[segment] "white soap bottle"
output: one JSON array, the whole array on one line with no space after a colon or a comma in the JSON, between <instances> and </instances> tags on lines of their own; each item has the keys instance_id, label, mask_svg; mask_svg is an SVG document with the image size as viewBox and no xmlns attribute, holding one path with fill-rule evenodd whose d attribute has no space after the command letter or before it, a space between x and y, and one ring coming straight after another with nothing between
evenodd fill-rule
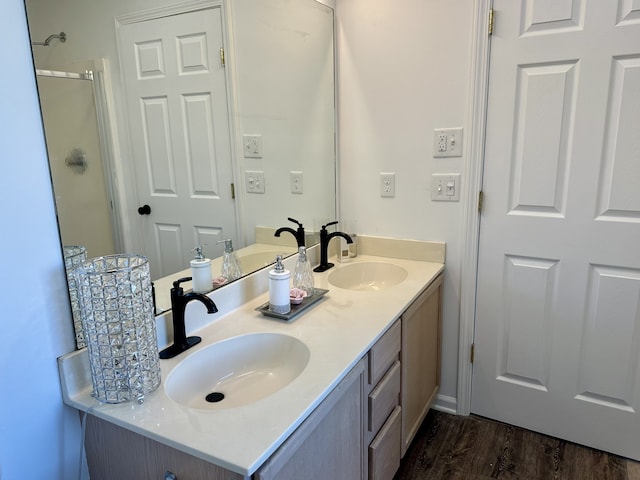
<instances>
[{"instance_id":1,"label":"white soap bottle","mask_svg":"<svg viewBox=\"0 0 640 480\"><path fill-rule=\"evenodd\" d=\"M282 256L278 255L276 258L276 263L273 269L269 271L269 308L272 313L285 314L289 313L291 309L290 300L290 271L285 269L282 263Z\"/></svg>"},{"instance_id":2,"label":"white soap bottle","mask_svg":"<svg viewBox=\"0 0 640 480\"><path fill-rule=\"evenodd\" d=\"M193 291L197 293L206 293L211 291L213 287L212 282L211 260L204 257L203 251L203 247L200 245L191 251L195 251L195 258L190 262L192 277Z\"/></svg>"}]
</instances>

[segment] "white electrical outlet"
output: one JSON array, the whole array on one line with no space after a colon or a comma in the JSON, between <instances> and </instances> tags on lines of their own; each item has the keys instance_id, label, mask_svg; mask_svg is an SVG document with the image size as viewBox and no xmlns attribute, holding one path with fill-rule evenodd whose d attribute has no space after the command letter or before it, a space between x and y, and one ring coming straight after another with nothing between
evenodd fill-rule
<instances>
[{"instance_id":1,"label":"white electrical outlet","mask_svg":"<svg viewBox=\"0 0 640 480\"><path fill-rule=\"evenodd\" d=\"M260 171L245 171L245 177L246 191L249 193L265 194L264 177L264 172Z\"/></svg>"},{"instance_id":2,"label":"white electrical outlet","mask_svg":"<svg viewBox=\"0 0 640 480\"><path fill-rule=\"evenodd\" d=\"M433 148L433 157L458 157L462 156L462 146L463 128L458 128L434 129Z\"/></svg>"},{"instance_id":3,"label":"white electrical outlet","mask_svg":"<svg viewBox=\"0 0 640 480\"><path fill-rule=\"evenodd\" d=\"M303 171L290 171L290 187L291 193L298 194L303 194Z\"/></svg>"},{"instance_id":4,"label":"white electrical outlet","mask_svg":"<svg viewBox=\"0 0 640 480\"><path fill-rule=\"evenodd\" d=\"M459 201L460 193L459 191L460 187L460 174L432 174L431 183L431 197L432 201L443 201L454 202Z\"/></svg>"},{"instance_id":5,"label":"white electrical outlet","mask_svg":"<svg viewBox=\"0 0 640 480\"><path fill-rule=\"evenodd\" d=\"M258 134L252 135L246 134L242 136L243 144L243 156L246 158L263 158L262 140L262 136Z\"/></svg>"},{"instance_id":6,"label":"white electrical outlet","mask_svg":"<svg viewBox=\"0 0 640 480\"><path fill-rule=\"evenodd\" d=\"M395 173L380 173L380 197L395 197Z\"/></svg>"}]
</instances>

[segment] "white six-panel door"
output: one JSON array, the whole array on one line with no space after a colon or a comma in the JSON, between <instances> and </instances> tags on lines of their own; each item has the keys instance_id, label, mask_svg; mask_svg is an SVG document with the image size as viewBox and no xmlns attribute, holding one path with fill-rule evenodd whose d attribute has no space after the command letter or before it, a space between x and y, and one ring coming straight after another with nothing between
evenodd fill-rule
<instances>
[{"instance_id":1,"label":"white six-panel door","mask_svg":"<svg viewBox=\"0 0 640 480\"><path fill-rule=\"evenodd\" d=\"M232 171L230 135L225 74L220 55L223 42L221 9L217 7L122 25L118 29L121 65L125 84L133 158L140 206L150 205L151 214L138 217L143 233L145 254L149 256L153 279L188 268L192 248L204 243L206 256L219 256L223 249L215 243L226 238L236 239L235 207L231 195Z\"/></svg>"},{"instance_id":2,"label":"white six-panel door","mask_svg":"<svg viewBox=\"0 0 640 480\"><path fill-rule=\"evenodd\" d=\"M495 28L491 43L488 117L483 184L484 202L481 220L472 398L472 412L640 460L640 0L494 0Z\"/></svg>"}]
</instances>

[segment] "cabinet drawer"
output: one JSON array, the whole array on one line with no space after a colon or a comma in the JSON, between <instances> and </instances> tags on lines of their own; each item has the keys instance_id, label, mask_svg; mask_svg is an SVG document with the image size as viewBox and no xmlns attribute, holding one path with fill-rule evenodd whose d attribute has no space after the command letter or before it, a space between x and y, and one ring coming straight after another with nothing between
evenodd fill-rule
<instances>
[{"instance_id":1,"label":"cabinet drawer","mask_svg":"<svg viewBox=\"0 0 640 480\"><path fill-rule=\"evenodd\" d=\"M401 455L401 407L397 406L369 447L369 480L391 480L398 469L400 465Z\"/></svg>"},{"instance_id":2,"label":"cabinet drawer","mask_svg":"<svg viewBox=\"0 0 640 480\"><path fill-rule=\"evenodd\" d=\"M369 384L373 385L377 384L384 374L395 360L397 360L401 344L401 328L400 321L396 321L392 327L379 339L370 351L369 356Z\"/></svg>"},{"instance_id":3,"label":"cabinet drawer","mask_svg":"<svg viewBox=\"0 0 640 480\"><path fill-rule=\"evenodd\" d=\"M383 378L374 389L369 396L368 403L369 418L368 425L369 431L375 434L387 417L399 403L399 399L401 380L401 374L400 363L397 359Z\"/></svg>"}]
</instances>

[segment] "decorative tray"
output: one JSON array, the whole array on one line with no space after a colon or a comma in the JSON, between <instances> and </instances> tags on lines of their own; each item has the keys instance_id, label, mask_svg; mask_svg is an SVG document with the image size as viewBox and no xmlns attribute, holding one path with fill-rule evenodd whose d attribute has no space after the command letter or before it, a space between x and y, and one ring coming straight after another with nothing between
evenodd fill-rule
<instances>
[{"instance_id":1,"label":"decorative tray","mask_svg":"<svg viewBox=\"0 0 640 480\"><path fill-rule=\"evenodd\" d=\"M273 312L269 310L269 301L254 309L267 316L289 321L291 320L309 308L320 300L330 290L315 288L314 294L308 297L305 297L300 304L291 304L291 309L289 313L283 314Z\"/></svg>"}]
</instances>

